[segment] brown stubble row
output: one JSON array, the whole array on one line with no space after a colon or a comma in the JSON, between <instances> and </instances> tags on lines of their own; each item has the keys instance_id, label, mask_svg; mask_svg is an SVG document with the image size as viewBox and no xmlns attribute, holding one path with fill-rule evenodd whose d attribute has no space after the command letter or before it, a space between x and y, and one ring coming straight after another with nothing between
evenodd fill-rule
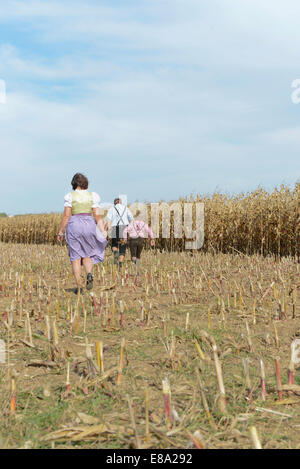
<instances>
[{"instance_id":1,"label":"brown stubble row","mask_svg":"<svg viewBox=\"0 0 300 469\"><path fill-rule=\"evenodd\" d=\"M111 256L106 256L104 263L95 267L93 295L84 290L80 296L75 296L66 246L0 244L0 338L6 342L6 362L0 365L0 447L86 447L217 448L242 448L257 447L270 448L299 447L297 428L300 414L299 371L291 362L291 344L299 335L299 264L291 257L276 259L272 256L230 254L145 252L141 274L137 279L128 255L122 270L115 269Z\"/></svg>"}]
</instances>

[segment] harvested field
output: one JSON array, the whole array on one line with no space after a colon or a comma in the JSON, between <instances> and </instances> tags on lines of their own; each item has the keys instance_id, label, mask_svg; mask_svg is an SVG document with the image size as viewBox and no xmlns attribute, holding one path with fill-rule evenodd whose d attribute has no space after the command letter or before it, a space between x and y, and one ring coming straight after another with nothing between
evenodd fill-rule
<instances>
[{"instance_id":1,"label":"harvested field","mask_svg":"<svg viewBox=\"0 0 300 469\"><path fill-rule=\"evenodd\" d=\"M66 246L0 244L0 338L6 342L6 363L0 364L0 447L5 448L196 448L251 448L255 445L251 428L255 426L262 448L299 448L300 404L300 375L290 367L291 344L300 334L299 319L300 265L295 257L249 256L240 254L174 253L147 251L144 255L141 275L137 278L127 257L123 272L114 270L109 249L105 262L95 269L95 285L92 296L84 290L77 298L73 291L73 282ZM260 360L263 360L266 378L266 398L262 396ZM222 371L225 389L216 374L218 366ZM281 374L281 385L275 374L276 362Z\"/></svg>"}]
</instances>

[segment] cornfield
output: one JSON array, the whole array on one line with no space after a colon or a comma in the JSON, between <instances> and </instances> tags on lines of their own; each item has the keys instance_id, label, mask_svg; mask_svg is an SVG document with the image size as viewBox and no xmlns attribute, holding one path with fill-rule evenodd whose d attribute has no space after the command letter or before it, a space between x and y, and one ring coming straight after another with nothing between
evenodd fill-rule
<instances>
[{"instance_id":1,"label":"cornfield","mask_svg":"<svg viewBox=\"0 0 300 469\"><path fill-rule=\"evenodd\" d=\"M225 253L237 251L248 255L258 253L263 255L274 254L278 256L300 256L300 183L298 182L292 190L284 185L270 193L260 188L250 193L231 196L216 193L210 196L198 196L178 200L182 205L187 202L203 202L205 215L204 232L204 244L202 250L206 252L221 252ZM10 243L37 244L55 244L61 218L61 214L49 214L17 216L0 220L0 241ZM155 245L159 249L169 251L182 251L186 242L184 234L182 238L174 238L174 217L171 215L171 237L167 238L162 238L162 216L160 220L160 235ZM150 220L150 203L149 206L149 222Z\"/></svg>"}]
</instances>

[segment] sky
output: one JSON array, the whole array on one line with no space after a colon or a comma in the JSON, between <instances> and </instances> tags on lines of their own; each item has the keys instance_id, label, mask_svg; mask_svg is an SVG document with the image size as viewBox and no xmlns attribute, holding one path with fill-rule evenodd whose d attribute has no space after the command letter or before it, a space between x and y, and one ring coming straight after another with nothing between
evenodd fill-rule
<instances>
[{"instance_id":1,"label":"sky","mask_svg":"<svg viewBox=\"0 0 300 469\"><path fill-rule=\"evenodd\" d=\"M0 5L0 88L5 83L6 103L0 101L1 211L11 214L62 211L64 195L71 190L70 182L75 172L83 172L90 180L90 189L99 193L103 202L110 201L118 194L126 194L129 201L147 201L172 200L192 194L207 194L217 191L229 194L252 191L261 186L270 191L282 183L293 187L300 177L300 105L292 102L292 82L300 78L299 27L300 5L297 0L110 0L8 0Z\"/></svg>"}]
</instances>

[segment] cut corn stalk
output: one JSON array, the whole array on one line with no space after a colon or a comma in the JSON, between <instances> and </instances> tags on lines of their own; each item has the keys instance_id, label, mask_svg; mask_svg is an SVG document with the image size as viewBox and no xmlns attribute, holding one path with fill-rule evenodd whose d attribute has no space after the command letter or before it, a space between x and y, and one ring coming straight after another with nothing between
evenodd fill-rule
<instances>
[{"instance_id":1,"label":"cut corn stalk","mask_svg":"<svg viewBox=\"0 0 300 469\"><path fill-rule=\"evenodd\" d=\"M200 376L198 369L196 367L196 375L200 391L203 405L207 418L212 428L216 429L217 428L214 422L213 421L209 408L206 397L204 389Z\"/></svg>"},{"instance_id":2,"label":"cut corn stalk","mask_svg":"<svg viewBox=\"0 0 300 469\"><path fill-rule=\"evenodd\" d=\"M249 348L249 352L252 353L254 352L252 341L250 329L248 323L247 319L245 322L245 323L247 335L247 339Z\"/></svg>"},{"instance_id":3,"label":"cut corn stalk","mask_svg":"<svg viewBox=\"0 0 300 469\"><path fill-rule=\"evenodd\" d=\"M244 358L243 360L243 364L246 381L246 384L248 396L250 402L253 403L253 397L252 393L250 376L249 369L249 360L248 358Z\"/></svg>"},{"instance_id":4,"label":"cut corn stalk","mask_svg":"<svg viewBox=\"0 0 300 469\"><path fill-rule=\"evenodd\" d=\"M215 366L217 380L218 384L219 394L219 401L218 399L219 408L220 412L225 414L226 412L226 396L224 384L221 364L219 360L218 353L218 349L216 344L213 338L208 334L204 331L202 331L202 335L210 344L212 348Z\"/></svg>"},{"instance_id":5,"label":"cut corn stalk","mask_svg":"<svg viewBox=\"0 0 300 469\"><path fill-rule=\"evenodd\" d=\"M267 396L266 389L265 372L264 364L262 359L260 359L260 364L261 382L261 388L262 398L264 402L266 399L266 394Z\"/></svg>"},{"instance_id":6,"label":"cut corn stalk","mask_svg":"<svg viewBox=\"0 0 300 469\"><path fill-rule=\"evenodd\" d=\"M119 367L117 379L116 385L117 383L118 387L121 383L121 378L123 370L124 353L125 347L125 338L122 338L121 343L120 356Z\"/></svg>"},{"instance_id":7,"label":"cut corn stalk","mask_svg":"<svg viewBox=\"0 0 300 469\"><path fill-rule=\"evenodd\" d=\"M141 445L137 430L134 414L132 407L132 406L129 395L125 396L127 397L128 404L131 421L134 430L135 438L136 449L141 449Z\"/></svg>"},{"instance_id":8,"label":"cut corn stalk","mask_svg":"<svg viewBox=\"0 0 300 469\"><path fill-rule=\"evenodd\" d=\"M199 431L195 431L192 435L188 430L187 433L194 445L197 449L205 449L205 444L203 441L203 439L201 434Z\"/></svg>"},{"instance_id":9,"label":"cut corn stalk","mask_svg":"<svg viewBox=\"0 0 300 469\"><path fill-rule=\"evenodd\" d=\"M256 428L257 427L251 426L250 429L250 435L254 449L262 449L262 446L260 442Z\"/></svg>"},{"instance_id":10,"label":"cut corn stalk","mask_svg":"<svg viewBox=\"0 0 300 469\"><path fill-rule=\"evenodd\" d=\"M148 444L150 442L150 438L149 421L149 393L147 388L145 391L145 440Z\"/></svg>"},{"instance_id":11,"label":"cut corn stalk","mask_svg":"<svg viewBox=\"0 0 300 469\"><path fill-rule=\"evenodd\" d=\"M163 395L164 403L165 415L168 422L172 425L173 421L173 414L171 404L171 393L169 381L166 377L163 381L162 379Z\"/></svg>"},{"instance_id":12,"label":"cut corn stalk","mask_svg":"<svg viewBox=\"0 0 300 469\"><path fill-rule=\"evenodd\" d=\"M280 400L282 400L283 396L282 389L282 385L280 373L279 364L277 359L275 359L275 370L276 376L277 388L279 399Z\"/></svg>"},{"instance_id":13,"label":"cut corn stalk","mask_svg":"<svg viewBox=\"0 0 300 469\"><path fill-rule=\"evenodd\" d=\"M13 377L11 380L11 394L10 407L11 415L14 415L16 410L16 391L15 380Z\"/></svg>"}]
</instances>

